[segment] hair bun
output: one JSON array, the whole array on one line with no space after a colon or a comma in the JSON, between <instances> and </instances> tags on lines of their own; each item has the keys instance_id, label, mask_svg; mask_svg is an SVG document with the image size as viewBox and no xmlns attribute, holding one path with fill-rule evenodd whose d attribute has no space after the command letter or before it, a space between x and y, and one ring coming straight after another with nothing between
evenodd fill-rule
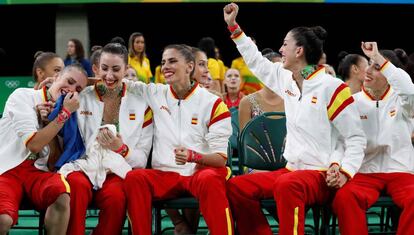
<instances>
[{"instance_id":1,"label":"hair bun","mask_svg":"<svg viewBox=\"0 0 414 235\"><path fill-rule=\"evenodd\" d=\"M311 27L311 29L315 34L318 38L324 41L327 37L327 31L321 26L313 26L315 27Z\"/></svg>"},{"instance_id":2,"label":"hair bun","mask_svg":"<svg viewBox=\"0 0 414 235\"><path fill-rule=\"evenodd\" d=\"M345 51L341 51L340 53L339 51L338 57L338 61L342 61L348 54L349 56L349 53Z\"/></svg>"}]
</instances>

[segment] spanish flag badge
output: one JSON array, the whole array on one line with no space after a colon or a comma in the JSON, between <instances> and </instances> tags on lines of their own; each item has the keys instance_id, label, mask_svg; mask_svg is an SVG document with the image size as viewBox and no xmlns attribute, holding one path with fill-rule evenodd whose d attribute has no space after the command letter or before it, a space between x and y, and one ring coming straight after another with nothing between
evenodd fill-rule
<instances>
[{"instance_id":1,"label":"spanish flag badge","mask_svg":"<svg viewBox=\"0 0 414 235\"><path fill-rule=\"evenodd\" d=\"M192 125L197 125L198 123L198 117L197 116L193 116L191 122Z\"/></svg>"},{"instance_id":2,"label":"spanish flag badge","mask_svg":"<svg viewBox=\"0 0 414 235\"><path fill-rule=\"evenodd\" d=\"M136 118L135 111L134 110L130 110L129 115L129 120L135 120Z\"/></svg>"}]
</instances>

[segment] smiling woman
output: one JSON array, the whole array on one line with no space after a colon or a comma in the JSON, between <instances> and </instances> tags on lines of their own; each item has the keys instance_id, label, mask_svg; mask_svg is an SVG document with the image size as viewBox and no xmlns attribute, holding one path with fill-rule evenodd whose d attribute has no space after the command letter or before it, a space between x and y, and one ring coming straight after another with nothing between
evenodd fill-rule
<instances>
[{"instance_id":1,"label":"smiling woman","mask_svg":"<svg viewBox=\"0 0 414 235\"><path fill-rule=\"evenodd\" d=\"M5 234L17 221L19 204L24 193L34 204L37 209L46 210L45 226L50 234L65 234L69 218L69 195L70 190L66 181L59 174L48 172L48 161L53 151L53 140L72 114L79 106L78 92L86 86L87 78L85 71L77 66L67 66L58 77L56 82L48 89L35 90L30 88L17 88L9 97L5 105L4 115L0 121L0 138L6 140L0 143L0 185L0 233ZM57 100L62 94L71 94L65 97L61 108L56 118L49 122L38 119L37 109L39 105Z\"/></svg>"},{"instance_id":2,"label":"smiling woman","mask_svg":"<svg viewBox=\"0 0 414 235\"><path fill-rule=\"evenodd\" d=\"M236 3L226 4L223 10L224 19L231 34L231 38L251 71L270 89L283 98L286 109L287 133L284 156L287 161L286 168L264 173L243 175L232 178L227 185L228 191L228 196L234 211L239 234L273 234L262 212L259 201L263 199L274 198L277 204L277 208L280 225L279 234L304 234L305 206L327 202L332 195L329 187L342 187L358 170L364 156L364 150L366 143L365 136L361 128L358 112L353 104L353 100L349 88L340 80L326 73L324 68L316 65L322 56L324 43L327 33L321 26L311 27L296 27L288 31L279 50L282 56L282 62L273 63L261 54L256 45L244 32L236 21L240 7ZM344 137L346 144L346 156L336 157L333 150L339 140L339 136ZM321 169L325 169L326 174L321 174Z\"/></svg>"},{"instance_id":3,"label":"smiling woman","mask_svg":"<svg viewBox=\"0 0 414 235\"><path fill-rule=\"evenodd\" d=\"M153 199L164 199L191 194L199 200L201 212L206 219L211 234L232 234L233 226L225 190L227 150L227 141L231 134L231 127L230 112L222 100L205 89L201 88L197 82L192 82L195 63L195 57L190 46L182 44L173 44L164 48L162 56L162 72L168 85L158 84L145 84L141 82L127 82L128 90L139 96L148 103L154 112L154 142L152 160L152 169L135 169L129 173L124 181L128 208L128 213L132 226L132 230L140 234L151 234L152 222L151 217L152 209L151 205Z\"/></svg>"},{"instance_id":4,"label":"smiling woman","mask_svg":"<svg viewBox=\"0 0 414 235\"><path fill-rule=\"evenodd\" d=\"M102 48L96 75L100 82L92 86L87 87L80 95L81 99L78 115L78 124L86 149L86 158L67 164L77 164L66 172L67 179L71 187L71 215L67 234L83 234L85 230L86 211L91 200L100 210L99 223L92 233L97 234L120 234L123 226L126 213L126 206L122 180L130 168L145 168L151 146L153 133L152 124L152 113L145 101L140 97L129 92L123 82L127 70L128 56L127 50L123 45L116 43L109 43ZM114 172L107 164L114 166L123 166L125 170L116 174L107 173ZM107 128L99 128L104 125L116 126L116 135ZM94 146L102 147L105 151L97 151Z\"/></svg>"}]
</instances>

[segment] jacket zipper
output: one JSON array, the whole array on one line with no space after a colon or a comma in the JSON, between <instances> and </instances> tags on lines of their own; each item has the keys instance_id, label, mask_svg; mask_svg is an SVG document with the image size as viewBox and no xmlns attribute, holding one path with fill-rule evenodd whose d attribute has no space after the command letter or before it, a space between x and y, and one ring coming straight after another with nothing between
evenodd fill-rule
<instances>
[{"instance_id":1,"label":"jacket zipper","mask_svg":"<svg viewBox=\"0 0 414 235\"><path fill-rule=\"evenodd\" d=\"M179 99L178 102L178 126L179 130L178 128L179 136L179 146L182 146L182 141L181 137L182 139L181 132L181 108L180 103L181 105L181 99Z\"/></svg>"}]
</instances>

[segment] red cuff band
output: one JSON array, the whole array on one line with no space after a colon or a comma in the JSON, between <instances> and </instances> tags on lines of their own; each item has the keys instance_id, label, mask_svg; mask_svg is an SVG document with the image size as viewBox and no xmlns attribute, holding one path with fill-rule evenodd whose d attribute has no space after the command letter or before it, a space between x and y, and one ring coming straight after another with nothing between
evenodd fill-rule
<instances>
[{"instance_id":1,"label":"red cuff band","mask_svg":"<svg viewBox=\"0 0 414 235\"><path fill-rule=\"evenodd\" d=\"M123 157L127 156L127 155L129 151L129 149L127 145L125 144L123 144L116 150L113 151L119 154Z\"/></svg>"},{"instance_id":2,"label":"red cuff band","mask_svg":"<svg viewBox=\"0 0 414 235\"><path fill-rule=\"evenodd\" d=\"M64 107L62 107L62 111L65 112L69 117L71 114L71 112L67 109Z\"/></svg>"},{"instance_id":3,"label":"red cuff band","mask_svg":"<svg viewBox=\"0 0 414 235\"><path fill-rule=\"evenodd\" d=\"M128 154L129 152L129 147L126 145L125 144L126 148L125 152L122 152L121 155L122 156L125 158Z\"/></svg>"},{"instance_id":4,"label":"red cuff band","mask_svg":"<svg viewBox=\"0 0 414 235\"><path fill-rule=\"evenodd\" d=\"M189 149L187 149L187 162L198 162L203 156L200 154L196 152Z\"/></svg>"},{"instance_id":5,"label":"red cuff band","mask_svg":"<svg viewBox=\"0 0 414 235\"><path fill-rule=\"evenodd\" d=\"M66 108L62 107L62 109L59 113L56 120L57 120L57 123L60 124L64 123L69 119L71 114Z\"/></svg>"},{"instance_id":6,"label":"red cuff band","mask_svg":"<svg viewBox=\"0 0 414 235\"><path fill-rule=\"evenodd\" d=\"M233 33L234 33L234 31L240 27L238 26L240 25L236 24L232 26L229 26L227 27L230 32Z\"/></svg>"},{"instance_id":7,"label":"red cuff band","mask_svg":"<svg viewBox=\"0 0 414 235\"><path fill-rule=\"evenodd\" d=\"M389 61L387 59L381 66L379 70L382 71L382 70Z\"/></svg>"},{"instance_id":8,"label":"red cuff band","mask_svg":"<svg viewBox=\"0 0 414 235\"><path fill-rule=\"evenodd\" d=\"M233 39L238 38L243 32L243 31L238 32L240 33L233 34L230 36L232 40Z\"/></svg>"},{"instance_id":9,"label":"red cuff band","mask_svg":"<svg viewBox=\"0 0 414 235\"><path fill-rule=\"evenodd\" d=\"M117 153L121 152L124 147L125 144L122 144L118 149L113 152L116 152Z\"/></svg>"}]
</instances>

